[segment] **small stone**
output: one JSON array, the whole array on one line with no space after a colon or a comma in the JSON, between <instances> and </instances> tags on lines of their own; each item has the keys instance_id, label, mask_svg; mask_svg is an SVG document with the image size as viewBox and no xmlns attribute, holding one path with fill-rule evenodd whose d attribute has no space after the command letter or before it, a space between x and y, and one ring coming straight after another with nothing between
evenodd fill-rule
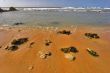
<instances>
[{"instance_id":1,"label":"small stone","mask_svg":"<svg viewBox=\"0 0 110 73\"><path fill-rule=\"evenodd\" d=\"M76 58L73 54L69 53L67 53L65 54L65 58L66 58L71 61L75 60Z\"/></svg>"},{"instance_id":2,"label":"small stone","mask_svg":"<svg viewBox=\"0 0 110 73\"><path fill-rule=\"evenodd\" d=\"M49 51L48 50L45 54L45 55L50 56L53 54Z\"/></svg>"},{"instance_id":3,"label":"small stone","mask_svg":"<svg viewBox=\"0 0 110 73\"><path fill-rule=\"evenodd\" d=\"M1 46L0 46L1 49L3 47Z\"/></svg>"},{"instance_id":4,"label":"small stone","mask_svg":"<svg viewBox=\"0 0 110 73\"><path fill-rule=\"evenodd\" d=\"M45 59L52 55L53 54L49 51L44 50L37 52L39 53L39 57L42 59Z\"/></svg>"},{"instance_id":5,"label":"small stone","mask_svg":"<svg viewBox=\"0 0 110 73\"><path fill-rule=\"evenodd\" d=\"M18 32L21 32L21 30L18 30Z\"/></svg>"},{"instance_id":6,"label":"small stone","mask_svg":"<svg viewBox=\"0 0 110 73\"><path fill-rule=\"evenodd\" d=\"M35 43L36 42L31 42L29 46L31 49L32 47Z\"/></svg>"},{"instance_id":7,"label":"small stone","mask_svg":"<svg viewBox=\"0 0 110 73\"><path fill-rule=\"evenodd\" d=\"M34 67L33 66L29 66L28 69L28 70L32 70Z\"/></svg>"},{"instance_id":8,"label":"small stone","mask_svg":"<svg viewBox=\"0 0 110 73\"><path fill-rule=\"evenodd\" d=\"M61 31L56 32L60 34L64 34L68 35L72 34L71 31L63 30Z\"/></svg>"},{"instance_id":9,"label":"small stone","mask_svg":"<svg viewBox=\"0 0 110 73\"><path fill-rule=\"evenodd\" d=\"M39 58L46 59L47 56L44 54L43 54L39 56L41 57Z\"/></svg>"},{"instance_id":10,"label":"small stone","mask_svg":"<svg viewBox=\"0 0 110 73\"><path fill-rule=\"evenodd\" d=\"M46 47L47 46L51 45L49 43L45 43Z\"/></svg>"},{"instance_id":11,"label":"small stone","mask_svg":"<svg viewBox=\"0 0 110 73\"><path fill-rule=\"evenodd\" d=\"M50 40L45 40L45 45L48 46L52 43Z\"/></svg>"}]
</instances>

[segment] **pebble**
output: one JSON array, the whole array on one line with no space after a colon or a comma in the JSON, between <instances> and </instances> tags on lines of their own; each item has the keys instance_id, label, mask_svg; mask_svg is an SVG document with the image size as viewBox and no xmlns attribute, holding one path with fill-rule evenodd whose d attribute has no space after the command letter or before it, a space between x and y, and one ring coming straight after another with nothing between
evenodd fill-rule
<instances>
[{"instance_id":1,"label":"pebble","mask_svg":"<svg viewBox=\"0 0 110 73\"><path fill-rule=\"evenodd\" d=\"M32 70L34 67L33 66L29 66L28 69L28 70Z\"/></svg>"},{"instance_id":2,"label":"pebble","mask_svg":"<svg viewBox=\"0 0 110 73\"><path fill-rule=\"evenodd\" d=\"M71 61L75 60L76 57L72 54L71 53L67 53L66 55L65 53L65 58L66 58Z\"/></svg>"}]
</instances>

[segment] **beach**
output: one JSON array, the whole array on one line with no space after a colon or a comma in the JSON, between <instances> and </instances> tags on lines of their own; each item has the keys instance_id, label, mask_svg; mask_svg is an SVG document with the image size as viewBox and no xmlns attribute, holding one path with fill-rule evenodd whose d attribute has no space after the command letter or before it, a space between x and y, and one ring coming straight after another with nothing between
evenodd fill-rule
<instances>
[{"instance_id":1,"label":"beach","mask_svg":"<svg viewBox=\"0 0 110 73\"><path fill-rule=\"evenodd\" d=\"M43 26L35 27L14 27L4 26L0 26L0 73L109 73L110 71L110 52L109 54L110 49L109 46L110 48L109 42L110 44L110 26L100 27L91 26L87 26L61 27L41 27ZM65 58L64 54L60 49L64 47L69 47L72 46L77 47L78 53L74 53L74 56L77 58L73 61L71 61L66 58ZM20 45L18 49L14 51L10 51L5 49L8 45L10 45L13 40L15 39L24 38L24 37L28 38L28 41L25 43L21 45ZM40 53L38 52L43 50L49 51L51 52L51 56L50 56L45 59L40 58L39 54ZM84 36L85 33L96 33L101 37L98 39L90 39ZM99 55L99 57L95 57L89 54L86 50L87 48L91 48L95 50ZM71 32L71 35L59 34L57 32L62 30L67 30ZM45 40L50 40L51 42L48 47L45 44ZM30 42L32 46L30 48Z\"/></svg>"}]
</instances>

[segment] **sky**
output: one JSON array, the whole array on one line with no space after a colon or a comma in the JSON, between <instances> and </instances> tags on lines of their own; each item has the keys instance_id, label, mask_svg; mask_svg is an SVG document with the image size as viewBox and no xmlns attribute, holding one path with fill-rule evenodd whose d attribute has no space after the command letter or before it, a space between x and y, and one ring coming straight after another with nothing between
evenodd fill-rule
<instances>
[{"instance_id":1,"label":"sky","mask_svg":"<svg viewBox=\"0 0 110 73\"><path fill-rule=\"evenodd\" d=\"M0 0L0 7L8 7L12 6L17 7L65 7L69 6L74 7L110 7L110 0Z\"/></svg>"}]
</instances>

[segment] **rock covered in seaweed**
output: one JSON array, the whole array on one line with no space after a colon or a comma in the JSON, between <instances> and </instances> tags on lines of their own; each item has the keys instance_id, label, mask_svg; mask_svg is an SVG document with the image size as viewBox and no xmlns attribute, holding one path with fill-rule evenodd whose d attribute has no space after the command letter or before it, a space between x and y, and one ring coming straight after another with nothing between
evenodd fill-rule
<instances>
[{"instance_id":1,"label":"rock covered in seaweed","mask_svg":"<svg viewBox=\"0 0 110 73\"><path fill-rule=\"evenodd\" d=\"M10 43L13 45L20 45L28 41L28 38L18 38L20 39L15 39Z\"/></svg>"},{"instance_id":2,"label":"rock covered in seaweed","mask_svg":"<svg viewBox=\"0 0 110 73\"><path fill-rule=\"evenodd\" d=\"M93 39L99 39L100 38L98 34L94 33L85 33L85 36L91 39L95 38Z\"/></svg>"},{"instance_id":3,"label":"rock covered in seaweed","mask_svg":"<svg viewBox=\"0 0 110 73\"><path fill-rule=\"evenodd\" d=\"M56 32L59 34L63 34L68 35L73 34L71 32L66 30L64 30Z\"/></svg>"},{"instance_id":4,"label":"rock covered in seaweed","mask_svg":"<svg viewBox=\"0 0 110 73\"><path fill-rule=\"evenodd\" d=\"M10 46L8 46L4 49L11 51L16 51L18 48L18 46L14 45Z\"/></svg>"},{"instance_id":5,"label":"rock covered in seaweed","mask_svg":"<svg viewBox=\"0 0 110 73\"><path fill-rule=\"evenodd\" d=\"M72 46L71 47L61 48L61 51L65 53L71 53L69 52L77 53L78 52L77 48L76 48Z\"/></svg>"},{"instance_id":6,"label":"rock covered in seaweed","mask_svg":"<svg viewBox=\"0 0 110 73\"><path fill-rule=\"evenodd\" d=\"M18 10L14 7L10 7L9 10L10 11L16 11Z\"/></svg>"},{"instance_id":7,"label":"rock covered in seaweed","mask_svg":"<svg viewBox=\"0 0 110 73\"><path fill-rule=\"evenodd\" d=\"M93 56L97 56L95 57L99 56L97 52L89 48L87 48L88 53L92 55Z\"/></svg>"}]
</instances>

